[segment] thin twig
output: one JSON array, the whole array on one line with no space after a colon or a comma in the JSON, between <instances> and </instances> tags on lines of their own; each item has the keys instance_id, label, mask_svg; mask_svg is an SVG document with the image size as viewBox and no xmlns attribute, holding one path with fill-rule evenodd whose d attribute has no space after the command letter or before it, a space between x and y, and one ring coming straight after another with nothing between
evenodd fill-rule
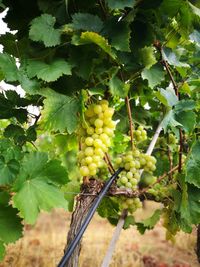
<instances>
[{"instance_id":1,"label":"thin twig","mask_svg":"<svg viewBox=\"0 0 200 267\"><path fill-rule=\"evenodd\" d=\"M169 145L169 133L167 136L167 151L170 168L170 172L173 167L173 164L171 155L171 151ZM172 173L170 173L169 175L170 181L172 178Z\"/></svg>"},{"instance_id":2,"label":"thin twig","mask_svg":"<svg viewBox=\"0 0 200 267\"><path fill-rule=\"evenodd\" d=\"M105 162L107 166L110 173L111 174L113 174L113 171L106 157L106 155L103 159Z\"/></svg>"},{"instance_id":3,"label":"thin twig","mask_svg":"<svg viewBox=\"0 0 200 267\"><path fill-rule=\"evenodd\" d=\"M129 98L127 95L125 99L127 110L129 122L130 132L131 144L132 150L135 148L134 143L133 139L134 141L133 133L134 127L131 113L131 109L130 105Z\"/></svg>"},{"instance_id":4,"label":"thin twig","mask_svg":"<svg viewBox=\"0 0 200 267\"><path fill-rule=\"evenodd\" d=\"M176 166L169 171L163 174L162 176L158 177L158 179L151 185L139 191L141 193L139 193L140 195L145 193L146 192L151 188L155 186L156 184L160 183L163 179L171 174L177 170L178 170L179 166L178 164L177 166Z\"/></svg>"},{"instance_id":5,"label":"thin twig","mask_svg":"<svg viewBox=\"0 0 200 267\"><path fill-rule=\"evenodd\" d=\"M106 160L108 163L108 165L112 171L113 174L115 172L115 170L112 164L109 156L107 152L105 152L105 156Z\"/></svg>"}]
</instances>

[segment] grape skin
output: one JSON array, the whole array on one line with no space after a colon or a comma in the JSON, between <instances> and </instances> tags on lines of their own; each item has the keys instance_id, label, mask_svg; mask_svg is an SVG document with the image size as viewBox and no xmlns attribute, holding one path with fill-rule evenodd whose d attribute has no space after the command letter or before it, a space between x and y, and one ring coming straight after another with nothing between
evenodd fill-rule
<instances>
[{"instance_id":1,"label":"grape skin","mask_svg":"<svg viewBox=\"0 0 200 267\"><path fill-rule=\"evenodd\" d=\"M107 100L102 100L98 103L89 105L86 111L85 110L85 115L86 123L82 124L80 128L78 133L81 145L81 150L78 154L78 160L80 168L80 176L86 176L90 177L96 174L100 168L104 168L105 165L103 159L105 153L111 145L111 138L113 137L116 124L112 119L114 113L114 109L110 107Z\"/></svg>"}]
</instances>

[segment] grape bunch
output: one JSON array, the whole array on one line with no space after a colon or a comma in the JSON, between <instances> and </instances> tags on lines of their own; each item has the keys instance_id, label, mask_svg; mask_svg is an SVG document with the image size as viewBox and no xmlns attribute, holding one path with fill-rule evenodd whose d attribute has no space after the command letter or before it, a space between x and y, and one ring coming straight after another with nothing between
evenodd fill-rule
<instances>
[{"instance_id":1,"label":"grape bunch","mask_svg":"<svg viewBox=\"0 0 200 267\"><path fill-rule=\"evenodd\" d=\"M137 198L129 198L121 197L119 201L119 205L121 210L126 209L131 213L135 212L137 209L142 207L142 203L139 198L135 197Z\"/></svg>"},{"instance_id":2,"label":"grape bunch","mask_svg":"<svg viewBox=\"0 0 200 267\"><path fill-rule=\"evenodd\" d=\"M147 133L145 129L144 129L142 125L139 125L137 129L133 131L134 137L137 142L141 142L147 139Z\"/></svg>"},{"instance_id":3,"label":"grape bunch","mask_svg":"<svg viewBox=\"0 0 200 267\"><path fill-rule=\"evenodd\" d=\"M143 169L147 172L152 173L156 168L155 163L156 165L156 160L153 156L147 155L141 152L137 149L136 148L132 151L130 151L125 154L121 156L116 158L115 165L116 163L116 168L122 167L124 169L119 176L118 183L119 187L129 188L133 190L137 189L140 179L140 174L142 169Z\"/></svg>"},{"instance_id":4,"label":"grape bunch","mask_svg":"<svg viewBox=\"0 0 200 267\"><path fill-rule=\"evenodd\" d=\"M111 140L113 136L116 125L115 121L111 120L114 113L114 109L110 107L107 100L102 100L97 104L90 104L85 112L85 121L82 125L79 130L79 137L81 145L81 150L78 154L78 159L80 168L80 172L81 176L93 176L97 174L98 169L104 167L105 164L103 160L105 153L111 145Z\"/></svg>"}]
</instances>

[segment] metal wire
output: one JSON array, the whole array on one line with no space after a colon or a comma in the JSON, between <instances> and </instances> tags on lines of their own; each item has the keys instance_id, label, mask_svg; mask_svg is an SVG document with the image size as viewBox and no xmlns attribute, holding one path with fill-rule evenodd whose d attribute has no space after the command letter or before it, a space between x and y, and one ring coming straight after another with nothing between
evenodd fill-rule
<instances>
[{"instance_id":1,"label":"metal wire","mask_svg":"<svg viewBox=\"0 0 200 267\"><path fill-rule=\"evenodd\" d=\"M77 233L75 237L65 252L65 253L60 262L58 265L58 267L65 267L68 261L74 250L78 244L87 227L93 216L101 201L114 181L118 177L119 173L123 170L123 168L119 168L110 178L105 184L101 191L97 196L94 201L84 221Z\"/></svg>"}]
</instances>

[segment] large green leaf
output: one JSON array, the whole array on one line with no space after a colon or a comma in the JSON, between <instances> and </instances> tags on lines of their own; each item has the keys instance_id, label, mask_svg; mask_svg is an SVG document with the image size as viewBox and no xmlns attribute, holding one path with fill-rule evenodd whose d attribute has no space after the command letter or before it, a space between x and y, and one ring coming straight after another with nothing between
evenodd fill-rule
<instances>
[{"instance_id":1,"label":"large green leaf","mask_svg":"<svg viewBox=\"0 0 200 267\"><path fill-rule=\"evenodd\" d=\"M64 95L51 91L48 91L46 95L47 98L44 101L44 108L42 112L42 122L45 128L45 129L52 130L57 130L61 131L61 132L66 130L70 133L71 133L76 129L78 121L77 113L80 111L80 104L78 99L74 98Z\"/></svg>"},{"instance_id":2,"label":"large green leaf","mask_svg":"<svg viewBox=\"0 0 200 267\"><path fill-rule=\"evenodd\" d=\"M15 183L14 189L16 193L13 198L13 202L15 207L20 211L20 215L24 218L26 222L34 224L40 211L44 210L48 211L53 208L58 207L67 208L67 204L64 198L63 193L53 184L63 182L65 174L66 174L66 182L68 181L67 175L63 170L63 169L57 161L48 161L47 153L37 152L32 152L24 157L21 169L17 179Z\"/></svg>"},{"instance_id":3,"label":"large green leaf","mask_svg":"<svg viewBox=\"0 0 200 267\"><path fill-rule=\"evenodd\" d=\"M56 22L56 20L52 15L46 14L42 14L41 16L36 18L32 20L30 29L29 34L30 39L34 41L38 41L43 42L46 47L51 47L60 44L60 40L61 32L59 29L55 29L54 26Z\"/></svg>"},{"instance_id":4,"label":"large green leaf","mask_svg":"<svg viewBox=\"0 0 200 267\"><path fill-rule=\"evenodd\" d=\"M166 114L162 122L162 126L165 131L167 131L165 130L169 127L173 127L182 126L177 120L176 122L175 115L174 111L170 109Z\"/></svg>"},{"instance_id":5,"label":"large green leaf","mask_svg":"<svg viewBox=\"0 0 200 267\"><path fill-rule=\"evenodd\" d=\"M39 61L30 61L27 68L27 71L30 78L37 76L38 79L41 79L47 82L51 82L55 81L60 77L65 74L66 75L71 75L71 70L72 66L67 62L65 60L59 59L52 62L50 63L52 64L47 64L43 62Z\"/></svg>"},{"instance_id":6,"label":"large green leaf","mask_svg":"<svg viewBox=\"0 0 200 267\"><path fill-rule=\"evenodd\" d=\"M4 75L6 81L10 82L18 80L18 71L15 60L13 57L8 54L4 53L0 53L0 69Z\"/></svg>"},{"instance_id":7,"label":"large green leaf","mask_svg":"<svg viewBox=\"0 0 200 267\"><path fill-rule=\"evenodd\" d=\"M184 111L176 113L175 119L181 124L182 124L183 129L188 133L192 132L193 128L194 129L196 122L196 115L193 111L189 110L190 111Z\"/></svg>"},{"instance_id":8,"label":"large green leaf","mask_svg":"<svg viewBox=\"0 0 200 267\"><path fill-rule=\"evenodd\" d=\"M103 33L109 39L112 46L117 50L121 51L125 51L130 52L130 45L131 31L128 22L121 20L123 21L117 21L119 20L115 18L111 20L109 20L104 24Z\"/></svg>"},{"instance_id":9,"label":"large green leaf","mask_svg":"<svg viewBox=\"0 0 200 267\"><path fill-rule=\"evenodd\" d=\"M100 32L103 27L103 23L99 17L98 16L86 13L75 13L72 17L72 28L77 30L81 30L95 32Z\"/></svg>"},{"instance_id":10,"label":"large green leaf","mask_svg":"<svg viewBox=\"0 0 200 267\"><path fill-rule=\"evenodd\" d=\"M156 85L158 85L163 81L165 77L165 73L162 67L156 64L157 65L153 65L150 69L145 68L142 72L142 74L141 74L143 79L148 81L149 87L153 89Z\"/></svg>"},{"instance_id":11,"label":"large green leaf","mask_svg":"<svg viewBox=\"0 0 200 267\"><path fill-rule=\"evenodd\" d=\"M192 149L186 163L186 178L185 178L187 182L193 184L198 187L200 188L200 141L197 141L193 144Z\"/></svg>"}]
</instances>

